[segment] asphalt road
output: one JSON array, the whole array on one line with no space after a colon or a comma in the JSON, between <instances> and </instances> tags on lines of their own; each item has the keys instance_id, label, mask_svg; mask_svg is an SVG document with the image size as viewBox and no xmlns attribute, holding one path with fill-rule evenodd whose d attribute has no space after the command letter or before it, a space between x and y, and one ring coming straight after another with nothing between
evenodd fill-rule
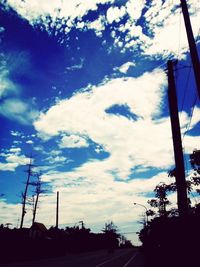
<instances>
[{"instance_id":1,"label":"asphalt road","mask_svg":"<svg viewBox=\"0 0 200 267\"><path fill-rule=\"evenodd\" d=\"M94 252L77 254L73 255L68 255L64 257L45 259L38 261L26 262L20 263L4 264L0 266L5 267L144 267L144 260L138 249L120 249L109 255L106 251L98 251Z\"/></svg>"}]
</instances>

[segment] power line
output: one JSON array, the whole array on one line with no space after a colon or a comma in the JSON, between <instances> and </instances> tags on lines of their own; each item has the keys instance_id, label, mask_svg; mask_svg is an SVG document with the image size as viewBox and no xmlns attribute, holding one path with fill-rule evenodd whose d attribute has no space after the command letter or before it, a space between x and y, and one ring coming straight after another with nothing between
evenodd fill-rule
<instances>
[{"instance_id":1,"label":"power line","mask_svg":"<svg viewBox=\"0 0 200 267\"><path fill-rule=\"evenodd\" d=\"M179 15L179 28L178 33L179 31L178 36L178 46L177 55L177 59L179 59L180 53L180 45L181 41L180 43L181 39L181 8L178 10L180 10Z\"/></svg>"},{"instance_id":2,"label":"power line","mask_svg":"<svg viewBox=\"0 0 200 267\"><path fill-rule=\"evenodd\" d=\"M185 102L186 92L188 88L190 78L191 70L193 68L189 67L191 68L189 69L186 81L185 87L183 91L183 92L184 93L181 107L181 111L182 113L183 109Z\"/></svg>"},{"instance_id":3,"label":"power line","mask_svg":"<svg viewBox=\"0 0 200 267\"><path fill-rule=\"evenodd\" d=\"M197 96L196 93L194 99L193 103L189 117L189 119L188 123L186 127L186 129L183 135L182 141L183 141L185 136L190 129L190 127L193 115L197 100Z\"/></svg>"}]
</instances>

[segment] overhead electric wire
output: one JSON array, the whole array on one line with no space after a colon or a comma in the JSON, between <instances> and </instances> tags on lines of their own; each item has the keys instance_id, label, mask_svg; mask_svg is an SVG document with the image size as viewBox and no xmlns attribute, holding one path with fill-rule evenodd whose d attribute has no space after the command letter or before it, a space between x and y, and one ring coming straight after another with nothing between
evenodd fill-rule
<instances>
[{"instance_id":1,"label":"overhead electric wire","mask_svg":"<svg viewBox=\"0 0 200 267\"><path fill-rule=\"evenodd\" d=\"M179 59L180 54L180 50L181 36L181 17L182 13L181 15L182 11L181 13L181 7L179 7L179 12L180 10L179 15L179 23L178 38L178 44L177 57L178 61Z\"/></svg>"},{"instance_id":2,"label":"overhead electric wire","mask_svg":"<svg viewBox=\"0 0 200 267\"><path fill-rule=\"evenodd\" d=\"M186 92L188 88L190 78L191 72L192 67L189 68L191 69L189 69L186 81L185 87L183 91L184 95L183 96L181 108L180 112L181 111L182 113L185 102Z\"/></svg>"},{"instance_id":3,"label":"overhead electric wire","mask_svg":"<svg viewBox=\"0 0 200 267\"><path fill-rule=\"evenodd\" d=\"M195 95L193 102L193 103L189 117L189 119L188 123L186 127L186 129L183 135L183 141L184 139L184 138L187 133L190 129L190 127L194 111L196 104L198 98L196 94Z\"/></svg>"}]
</instances>

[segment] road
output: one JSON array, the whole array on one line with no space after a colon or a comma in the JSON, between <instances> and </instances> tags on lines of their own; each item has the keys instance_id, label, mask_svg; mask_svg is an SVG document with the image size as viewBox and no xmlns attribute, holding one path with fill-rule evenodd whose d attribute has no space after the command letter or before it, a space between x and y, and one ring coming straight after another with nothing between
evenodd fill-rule
<instances>
[{"instance_id":1,"label":"road","mask_svg":"<svg viewBox=\"0 0 200 267\"><path fill-rule=\"evenodd\" d=\"M64 257L45 259L38 261L27 262L19 263L6 264L0 265L2 267L144 267L144 260L138 249L134 248L134 249L120 249L109 255L106 251L99 251L72 255L68 255Z\"/></svg>"}]
</instances>

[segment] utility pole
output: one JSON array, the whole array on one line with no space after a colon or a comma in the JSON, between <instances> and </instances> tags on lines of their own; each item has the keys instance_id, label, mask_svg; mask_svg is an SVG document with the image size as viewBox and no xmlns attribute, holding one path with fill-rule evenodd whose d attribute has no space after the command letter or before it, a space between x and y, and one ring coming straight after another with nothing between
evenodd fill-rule
<instances>
[{"instance_id":1,"label":"utility pole","mask_svg":"<svg viewBox=\"0 0 200 267\"><path fill-rule=\"evenodd\" d=\"M25 205L26 207L26 201L28 189L30 182L30 178L32 174L32 159L30 156L30 163L28 164L28 168L27 173L28 173L25 189L23 193L22 194L22 213L21 218L20 229L22 229L24 220L24 217L26 213Z\"/></svg>"},{"instance_id":2,"label":"utility pole","mask_svg":"<svg viewBox=\"0 0 200 267\"><path fill-rule=\"evenodd\" d=\"M197 91L200 99L200 64L197 49L193 33L191 23L189 14L187 4L185 0L180 0L185 24L187 35L190 51L192 61L194 72L196 83Z\"/></svg>"},{"instance_id":3,"label":"utility pole","mask_svg":"<svg viewBox=\"0 0 200 267\"><path fill-rule=\"evenodd\" d=\"M59 192L57 192L57 199L56 212L56 227L58 230L58 226L59 212Z\"/></svg>"},{"instance_id":4,"label":"utility pole","mask_svg":"<svg viewBox=\"0 0 200 267\"><path fill-rule=\"evenodd\" d=\"M186 216L188 212L187 190L186 183L184 165L184 163L182 145L180 127L179 119L178 114L178 109L177 100L176 89L173 70L173 62L174 61L170 60L167 62L168 76L168 91L169 107L171 122L172 134L174 151L175 165L175 176L177 188L177 197L179 216L182 217Z\"/></svg>"}]
</instances>

